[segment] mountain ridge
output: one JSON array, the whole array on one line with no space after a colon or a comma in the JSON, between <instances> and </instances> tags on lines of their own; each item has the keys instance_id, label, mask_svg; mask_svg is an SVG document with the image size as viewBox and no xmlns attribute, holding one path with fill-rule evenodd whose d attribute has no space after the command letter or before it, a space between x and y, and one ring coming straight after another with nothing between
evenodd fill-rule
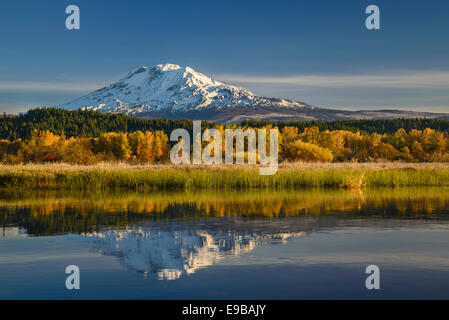
<instances>
[{"instance_id":1,"label":"mountain ridge","mask_svg":"<svg viewBox=\"0 0 449 320\"><path fill-rule=\"evenodd\" d=\"M184 67L174 64L159 64L151 68L142 66L127 74L116 82L63 105L57 107L74 110L81 108L107 113L122 113L143 118L156 118L206 120L224 123L238 123L246 120L321 121L367 119L386 119L426 117L440 119L449 119L449 114L439 113L392 110L373 110L353 111L322 108L315 107L306 103L287 99L262 97L254 94L249 89L217 81L188 67Z\"/></svg>"}]
</instances>

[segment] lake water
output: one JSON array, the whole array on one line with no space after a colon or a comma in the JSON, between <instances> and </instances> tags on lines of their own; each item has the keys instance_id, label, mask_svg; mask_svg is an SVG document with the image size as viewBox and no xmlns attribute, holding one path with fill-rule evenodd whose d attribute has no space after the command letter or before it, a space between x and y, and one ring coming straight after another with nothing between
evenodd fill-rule
<instances>
[{"instance_id":1,"label":"lake water","mask_svg":"<svg viewBox=\"0 0 449 320\"><path fill-rule=\"evenodd\" d=\"M326 190L300 190L277 192L158 193L144 194L124 192L113 194L89 194L54 192L0 192L0 299L347 299L362 299L449 298L449 188L407 188L403 189L369 189L361 191ZM380 269L380 290L367 290L365 267L376 264ZM66 290L67 265L77 265L80 270L80 290Z\"/></svg>"}]
</instances>

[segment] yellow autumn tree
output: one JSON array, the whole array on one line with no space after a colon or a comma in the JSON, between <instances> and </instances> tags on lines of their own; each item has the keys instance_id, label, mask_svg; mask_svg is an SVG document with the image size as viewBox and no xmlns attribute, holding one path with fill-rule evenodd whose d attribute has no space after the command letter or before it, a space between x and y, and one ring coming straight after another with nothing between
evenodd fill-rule
<instances>
[{"instance_id":1,"label":"yellow autumn tree","mask_svg":"<svg viewBox=\"0 0 449 320\"><path fill-rule=\"evenodd\" d=\"M163 131L159 130L158 130L154 132L154 144L155 160L159 162L161 162L165 161L169 159L170 149L170 147L168 141L168 137Z\"/></svg>"},{"instance_id":2,"label":"yellow autumn tree","mask_svg":"<svg viewBox=\"0 0 449 320\"><path fill-rule=\"evenodd\" d=\"M142 134L143 137L137 147L137 158L139 162L144 163L150 163L154 162L157 156L155 143L155 135L151 132L146 130L145 134Z\"/></svg>"}]
</instances>

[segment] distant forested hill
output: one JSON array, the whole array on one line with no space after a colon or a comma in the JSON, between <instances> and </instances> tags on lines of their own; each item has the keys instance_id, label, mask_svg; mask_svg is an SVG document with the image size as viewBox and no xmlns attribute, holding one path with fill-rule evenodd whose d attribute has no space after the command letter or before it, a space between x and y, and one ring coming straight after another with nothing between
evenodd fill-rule
<instances>
[{"instance_id":1,"label":"distant forested hill","mask_svg":"<svg viewBox=\"0 0 449 320\"><path fill-rule=\"evenodd\" d=\"M321 131L323 130L342 130L354 132L359 131L363 133L377 133L382 134L384 133L391 134L402 128L409 132L412 129L423 130L427 128L433 129L442 132L449 133L449 120L443 120L420 118L416 118L414 119L392 119L352 120L341 120L325 122L316 121L308 122L300 122L296 121L292 122L283 122L255 121L251 120L242 122L241 125L250 127L259 128L269 125L276 126L280 129L289 126L296 127L302 132L305 128L317 126Z\"/></svg>"},{"instance_id":2,"label":"distant forested hill","mask_svg":"<svg viewBox=\"0 0 449 320\"><path fill-rule=\"evenodd\" d=\"M172 130L179 128L192 129L192 120L144 119L119 114L107 114L91 111L85 111L79 110L75 111L53 108L41 108L31 110L24 114L17 116L0 116L0 139L14 140L19 138L24 139L29 138L34 130L48 130L58 135L63 134L67 137L98 137L101 133L112 132L125 132L162 130L169 135ZM359 131L369 133L377 132L381 134L385 133L392 134L402 127L406 130L431 128L443 132L449 133L449 121L445 120L427 119L415 119L375 120L350 120L326 122L287 122L245 121L240 125L257 128L269 125L277 126L281 129L286 126L298 127L300 131L307 127L317 126L322 130L345 130L354 132ZM202 128L215 126L210 122L202 122Z\"/></svg>"},{"instance_id":3,"label":"distant forested hill","mask_svg":"<svg viewBox=\"0 0 449 320\"><path fill-rule=\"evenodd\" d=\"M82 136L91 137L98 137L100 134L108 132L126 132L163 130L165 132L170 132L177 128L181 128L192 129L192 122L188 120L146 119L137 118L121 114L106 114L98 112L78 110L74 111L55 108L39 108L30 110L26 113L18 116L0 116L0 139L4 139L13 140L19 138L25 139L30 137L33 130L48 130L58 135L64 134L67 137L78 137ZM203 128L212 124L204 123Z\"/></svg>"}]
</instances>

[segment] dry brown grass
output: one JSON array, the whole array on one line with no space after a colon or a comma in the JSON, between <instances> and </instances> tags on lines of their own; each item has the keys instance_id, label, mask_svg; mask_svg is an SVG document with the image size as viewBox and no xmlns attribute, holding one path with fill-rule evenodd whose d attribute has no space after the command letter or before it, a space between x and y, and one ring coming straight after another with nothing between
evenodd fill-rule
<instances>
[{"instance_id":1,"label":"dry brown grass","mask_svg":"<svg viewBox=\"0 0 449 320\"><path fill-rule=\"evenodd\" d=\"M0 164L0 170L67 170L73 170L118 169L141 170L145 169L158 170L174 169L191 170L197 169L222 170L245 169L257 169L260 165L251 165L247 164L239 165L234 164L232 165L184 165L162 164L137 164L104 162L91 165L74 165L66 163L28 164L20 164L16 165ZM381 162L359 163L353 162L331 163L320 163L300 162L292 163L279 163L279 170L287 169L294 170L312 170L316 169L327 170L355 169L366 170L401 169L436 169L449 170L449 163L416 163L394 162Z\"/></svg>"}]
</instances>

